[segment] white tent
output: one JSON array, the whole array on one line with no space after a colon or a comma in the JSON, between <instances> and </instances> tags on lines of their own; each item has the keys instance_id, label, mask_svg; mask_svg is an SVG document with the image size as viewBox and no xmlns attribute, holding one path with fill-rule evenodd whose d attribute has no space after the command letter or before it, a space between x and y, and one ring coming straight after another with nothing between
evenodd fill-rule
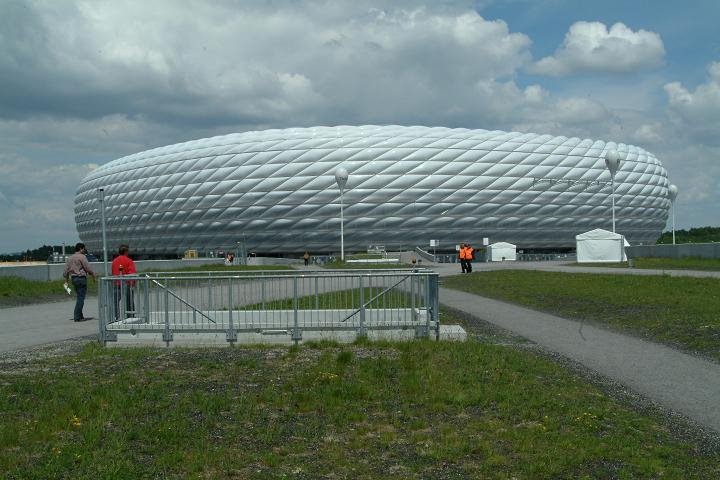
<instances>
[{"instance_id":1,"label":"white tent","mask_svg":"<svg viewBox=\"0 0 720 480\"><path fill-rule=\"evenodd\" d=\"M511 244L506 242L495 242L497 243L490 244L487 248L487 255L489 261L516 261L516 245Z\"/></svg>"},{"instance_id":2,"label":"white tent","mask_svg":"<svg viewBox=\"0 0 720 480\"><path fill-rule=\"evenodd\" d=\"M577 235L576 236L577 263L622 262L627 261L624 247L630 245L622 235L601 229L596 229Z\"/></svg>"}]
</instances>

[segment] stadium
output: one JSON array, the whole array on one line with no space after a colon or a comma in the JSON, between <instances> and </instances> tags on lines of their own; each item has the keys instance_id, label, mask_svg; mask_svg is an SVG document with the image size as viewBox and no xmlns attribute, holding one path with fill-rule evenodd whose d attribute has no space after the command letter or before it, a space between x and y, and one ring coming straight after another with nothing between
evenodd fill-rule
<instances>
[{"instance_id":1,"label":"stadium","mask_svg":"<svg viewBox=\"0 0 720 480\"><path fill-rule=\"evenodd\" d=\"M144 151L111 161L88 174L79 185L75 200L75 217L80 238L92 252L102 249L102 224L98 189L103 189L108 246L129 243L134 254L150 258L182 255L188 248L203 252L234 249L241 240L250 251L275 255L291 255L301 252L326 253L339 252L341 192L334 175L340 166L350 175L343 191L345 250L358 251L378 243L390 248L424 246L437 239L441 249L452 250L460 242L480 243L483 238L511 243L529 250L568 250L575 246L575 235L596 228L611 229L611 176L605 165L606 152L616 150L621 160L615 179L616 229L632 244L655 243L666 223L670 207L667 172L655 156L636 146L594 140L514 132L402 126L337 126L256 131L206 138Z\"/></svg>"}]
</instances>

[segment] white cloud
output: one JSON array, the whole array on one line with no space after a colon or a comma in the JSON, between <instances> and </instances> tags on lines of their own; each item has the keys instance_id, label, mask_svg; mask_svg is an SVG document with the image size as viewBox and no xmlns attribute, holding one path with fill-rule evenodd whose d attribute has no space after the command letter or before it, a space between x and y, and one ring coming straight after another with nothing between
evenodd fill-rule
<instances>
[{"instance_id":1,"label":"white cloud","mask_svg":"<svg viewBox=\"0 0 720 480\"><path fill-rule=\"evenodd\" d=\"M662 125L658 122L652 122L654 123L640 125L635 131L632 136L634 141L642 144L651 143L658 143L663 141L662 132Z\"/></svg>"},{"instance_id":2,"label":"white cloud","mask_svg":"<svg viewBox=\"0 0 720 480\"><path fill-rule=\"evenodd\" d=\"M668 110L673 123L679 128L687 132L694 140L710 145L720 145L720 62L712 62L708 68L708 78L707 82L696 87L695 91L690 91L679 82L667 83L664 88L668 98Z\"/></svg>"},{"instance_id":3,"label":"white cloud","mask_svg":"<svg viewBox=\"0 0 720 480\"><path fill-rule=\"evenodd\" d=\"M663 64L665 52L663 42L659 34L641 29L635 32L622 23L616 23L608 30L605 24L598 22L589 22L581 21L573 24L567 32L563 43L552 56L545 57L534 64L529 70L534 73L553 76L561 76L583 72L598 72L623 73L658 67Z\"/></svg>"}]
</instances>

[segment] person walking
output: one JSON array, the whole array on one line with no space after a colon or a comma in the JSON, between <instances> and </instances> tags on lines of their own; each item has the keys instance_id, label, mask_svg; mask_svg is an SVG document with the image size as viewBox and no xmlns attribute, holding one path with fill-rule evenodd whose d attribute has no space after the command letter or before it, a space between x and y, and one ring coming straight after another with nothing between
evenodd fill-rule
<instances>
[{"instance_id":1,"label":"person walking","mask_svg":"<svg viewBox=\"0 0 720 480\"><path fill-rule=\"evenodd\" d=\"M87 290L87 276L89 275L95 278L95 274L86 258L87 251L84 243L78 242L75 247L75 253L68 258L65 265L63 276L66 283L70 281L75 289L76 295L76 302L73 315L73 321L78 322L92 319L92 317L84 317L83 312L84 302Z\"/></svg>"},{"instance_id":2,"label":"person walking","mask_svg":"<svg viewBox=\"0 0 720 480\"><path fill-rule=\"evenodd\" d=\"M308 251L305 251L304 256L303 254L304 264L306 266L310 265L309 264L310 255Z\"/></svg>"},{"instance_id":3,"label":"person walking","mask_svg":"<svg viewBox=\"0 0 720 480\"><path fill-rule=\"evenodd\" d=\"M468 273L472 273L472 262L474 258L474 251L473 247L469 244L466 244L466 272Z\"/></svg>"},{"instance_id":4,"label":"person walking","mask_svg":"<svg viewBox=\"0 0 720 480\"><path fill-rule=\"evenodd\" d=\"M127 316L133 316L135 308L134 303L134 294L135 280L115 280L114 285L115 315L113 317L120 320L121 302L124 297L125 312ZM135 265L133 261L129 256L129 246L125 244L121 244L118 250L119 255L112 261L111 270L113 276L135 275L137 272Z\"/></svg>"},{"instance_id":5,"label":"person walking","mask_svg":"<svg viewBox=\"0 0 720 480\"><path fill-rule=\"evenodd\" d=\"M460 245L459 256L461 267L461 272L463 273L467 273L467 269L466 250L466 243L465 245L464 243Z\"/></svg>"}]
</instances>

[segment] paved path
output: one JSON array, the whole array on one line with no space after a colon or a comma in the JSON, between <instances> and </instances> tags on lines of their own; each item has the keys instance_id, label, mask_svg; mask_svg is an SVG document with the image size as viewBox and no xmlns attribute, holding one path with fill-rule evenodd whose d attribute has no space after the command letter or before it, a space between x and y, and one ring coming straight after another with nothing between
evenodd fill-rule
<instances>
[{"instance_id":1,"label":"paved path","mask_svg":"<svg viewBox=\"0 0 720 480\"><path fill-rule=\"evenodd\" d=\"M518 334L548 349L559 353L593 370L598 372L670 409L681 413L700 424L720 433L720 364L704 360L661 345L499 301L441 287L440 296L442 303Z\"/></svg>"},{"instance_id":2,"label":"paved path","mask_svg":"<svg viewBox=\"0 0 720 480\"><path fill-rule=\"evenodd\" d=\"M84 322L73 322L72 318L75 301L71 300L60 302L37 304L26 306L0 309L0 352L6 352L32 346L95 334L99 332L97 297L87 297L85 302L84 315L94 317L94 319Z\"/></svg>"}]
</instances>

